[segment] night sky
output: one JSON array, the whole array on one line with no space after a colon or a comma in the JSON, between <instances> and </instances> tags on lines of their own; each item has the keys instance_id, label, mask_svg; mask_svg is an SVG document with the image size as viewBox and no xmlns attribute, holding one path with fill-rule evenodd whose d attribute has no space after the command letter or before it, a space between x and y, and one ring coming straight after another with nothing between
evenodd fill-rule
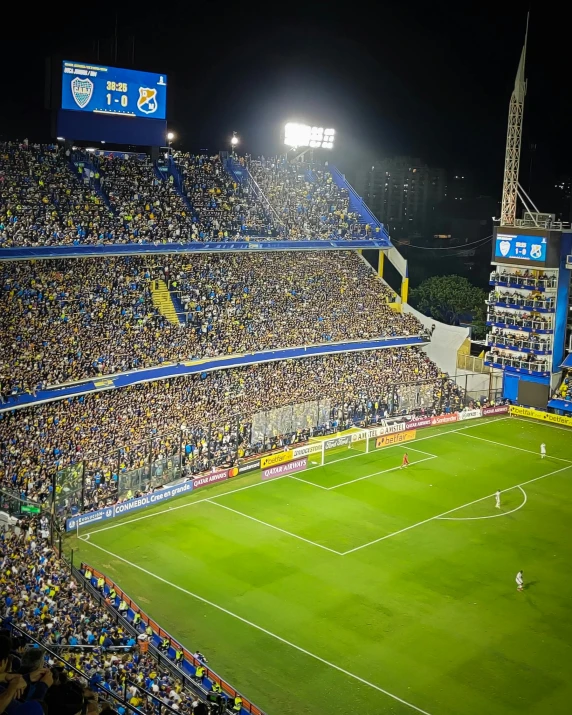
<instances>
[{"instance_id":1,"label":"night sky","mask_svg":"<svg viewBox=\"0 0 572 715\"><path fill-rule=\"evenodd\" d=\"M175 147L216 150L226 147L232 130L239 132L242 152L270 154L280 151L280 128L286 120L295 119L337 128L338 147L332 159L350 173L352 165L381 155L412 154L438 166L471 173L480 191L500 196L508 105L524 35L526 2L436 3L380 2L374 5L357 2L292 4L204 3L93 3L81 7L65 3L36 10L22 8L18 20L3 32L0 131L2 137L40 139L49 137L49 120L44 105L44 60L53 52L72 60L96 60L95 47L99 39L99 62L114 65L113 40L117 7L119 48L117 66L131 67L131 37L135 35L135 67L169 74L169 128L176 133ZM536 143L532 181L533 198L560 173L568 173L572 156L569 133L572 104L567 28L550 10L550 1L532 8L527 69L529 88L525 106L525 131L521 181L528 188L529 144Z\"/></svg>"}]
</instances>

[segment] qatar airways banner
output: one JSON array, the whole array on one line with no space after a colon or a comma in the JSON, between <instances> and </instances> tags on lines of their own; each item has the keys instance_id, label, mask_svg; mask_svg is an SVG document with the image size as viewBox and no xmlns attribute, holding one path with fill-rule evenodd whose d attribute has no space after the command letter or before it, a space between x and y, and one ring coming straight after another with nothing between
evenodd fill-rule
<instances>
[{"instance_id":1,"label":"qatar airways banner","mask_svg":"<svg viewBox=\"0 0 572 715\"><path fill-rule=\"evenodd\" d=\"M486 407L482 409L483 416L486 416L498 414L505 414L509 412L509 405L499 405L492 407Z\"/></svg>"},{"instance_id":2,"label":"qatar airways banner","mask_svg":"<svg viewBox=\"0 0 572 715\"><path fill-rule=\"evenodd\" d=\"M262 475L262 480L266 480L287 475L296 472L304 470L307 465L307 459L305 456L304 458L296 459L290 462L277 465L263 470Z\"/></svg>"},{"instance_id":3,"label":"qatar airways banner","mask_svg":"<svg viewBox=\"0 0 572 715\"><path fill-rule=\"evenodd\" d=\"M193 490L194 486L193 482L189 481L170 487L164 488L142 496L101 509L72 517L66 520L66 532L68 532L90 524L98 523L142 509L160 504L174 497L180 496Z\"/></svg>"},{"instance_id":4,"label":"qatar airways banner","mask_svg":"<svg viewBox=\"0 0 572 715\"><path fill-rule=\"evenodd\" d=\"M236 476L239 472L239 468L233 467L233 468L226 470L211 473L200 477L196 477L193 481L194 489L195 489L226 480L230 477Z\"/></svg>"},{"instance_id":5,"label":"qatar airways banner","mask_svg":"<svg viewBox=\"0 0 572 715\"><path fill-rule=\"evenodd\" d=\"M413 429L428 427L432 425L432 417L421 417L419 418L414 418L405 423L407 430L415 430Z\"/></svg>"}]
</instances>

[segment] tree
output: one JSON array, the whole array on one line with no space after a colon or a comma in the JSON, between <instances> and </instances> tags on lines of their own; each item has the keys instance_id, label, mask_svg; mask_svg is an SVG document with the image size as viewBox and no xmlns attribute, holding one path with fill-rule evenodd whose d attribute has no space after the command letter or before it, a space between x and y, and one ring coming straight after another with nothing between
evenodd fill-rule
<instances>
[{"instance_id":1,"label":"tree","mask_svg":"<svg viewBox=\"0 0 572 715\"><path fill-rule=\"evenodd\" d=\"M448 275L444 276L434 276L422 282L411 294L411 301L413 306L422 313L439 321L452 325L457 325L461 322L472 323L474 337L484 337L485 327L485 308L486 292L470 283L467 279L457 275Z\"/></svg>"}]
</instances>

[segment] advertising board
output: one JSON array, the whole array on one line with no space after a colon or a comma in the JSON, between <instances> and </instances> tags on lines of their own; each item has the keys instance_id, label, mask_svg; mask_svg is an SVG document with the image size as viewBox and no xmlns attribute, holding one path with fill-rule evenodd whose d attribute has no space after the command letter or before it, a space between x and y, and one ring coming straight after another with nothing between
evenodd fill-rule
<instances>
[{"instance_id":1,"label":"advertising board","mask_svg":"<svg viewBox=\"0 0 572 715\"><path fill-rule=\"evenodd\" d=\"M194 489L200 488L211 484L220 482L225 480L229 478L229 474L230 470L224 470L215 472L195 478L193 481Z\"/></svg>"},{"instance_id":2,"label":"advertising board","mask_svg":"<svg viewBox=\"0 0 572 715\"><path fill-rule=\"evenodd\" d=\"M262 469L293 460L293 450L287 450L280 452L274 453L261 458L261 467Z\"/></svg>"},{"instance_id":3,"label":"advertising board","mask_svg":"<svg viewBox=\"0 0 572 715\"><path fill-rule=\"evenodd\" d=\"M572 417L568 417L563 415L559 415L524 407L513 405L511 405L509 411L511 415L527 417L529 418L561 425L572 426Z\"/></svg>"},{"instance_id":4,"label":"advertising board","mask_svg":"<svg viewBox=\"0 0 572 715\"><path fill-rule=\"evenodd\" d=\"M306 469L307 465L307 459L305 456L304 458L296 459L288 463L276 465L262 471L262 480L266 480L286 475Z\"/></svg>"},{"instance_id":5,"label":"advertising board","mask_svg":"<svg viewBox=\"0 0 572 715\"><path fill-rule=\"evenodd\" d=\"M482 408L482 416L488 416L498 414L505 414L509 412L509 405L497 405L499 406L488 407Z\"/></svg>"},{"instance_id":6,"label":"advertising board","mask_svg":"<svg viewBox=\"0 0 572 715\"><path fill-rule=\"evenodd\" d=\"M172 498L189 492L194 489L194 485L192 481L188 481L172 487L164 488L142 496L101 509L68 518L66 521L66 531L70 531L86 525L102 522L128 513L159 504Z\"/></svg>"},{"instance_id":7,"label":"advertising board","mask_svg":"<svg viewBox=\"0 0 572 715\"><path fill-rule=\"evenodd\" d=\"M412 430L408 431L379 436L376 441L376 448L380 448L395 445L414 440L416 437L416 430Z\"/></svg>"}]
</instances>

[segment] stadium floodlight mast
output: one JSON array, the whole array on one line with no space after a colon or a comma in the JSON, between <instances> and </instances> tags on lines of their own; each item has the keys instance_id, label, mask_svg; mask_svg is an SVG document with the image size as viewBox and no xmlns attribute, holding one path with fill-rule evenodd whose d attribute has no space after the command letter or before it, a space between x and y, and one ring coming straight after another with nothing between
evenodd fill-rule
<instances>
[{"instance_id":1,"label":"stadium floodlight mast","mask_svg":"<svg viewBox=\"0 0 572 715\"><path fill-rule=\"evenodd\" d=\"M289 122L285 125L284 132L284 144L291 149L301 149L303 150L297 158L303 157L306 152L316 149L326 149L330 150L334 148L335 137L336 131L332 128L327 128L307 125L302 123Z\"/></svg>"},{"instance_id":2,"label":"stadium floodlight mast","mask_svg":"<svg viewBox=\"0 0 572 715\"><path fill-rule=\"evenodd\" d=\"M240 140L239 139L236 131L233 131L232 136L230 140L231 154L231 156L235 153L235 149L237 145L238 145Z\"/></svg>"},{"instance_id":3,"label":"stadium floodlight mast","mask_svg":"<svg viewBox=\"0 0 572 715\"><path fill-rule=\"evenodd\" d=\"M173 132L168 132L167 134L168 148L168 155L170 156L172 151L171 147L173 139L175 138L175 136Z\"/></svg>"}]
</instances>

